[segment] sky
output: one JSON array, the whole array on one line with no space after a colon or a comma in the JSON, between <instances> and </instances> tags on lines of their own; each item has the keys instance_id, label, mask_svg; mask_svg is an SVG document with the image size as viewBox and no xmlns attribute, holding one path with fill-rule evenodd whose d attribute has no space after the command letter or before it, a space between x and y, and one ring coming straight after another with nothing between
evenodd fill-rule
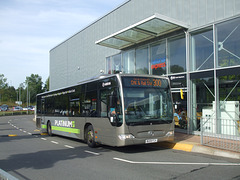
<instances>
[{"instance_id":1,"label":"sky","mask_svg":"<svg viewBox=\"0 0 240 180\"><path fill-rule=\"evenodd\" d=\"M37 74L42 77L43 84L49 76L49 51L56 46L109 12L125 2L125 0L0 0L0 74L3 74L7 81L8 85L18 88L20 84L25 82L27 76L31 76L31 74Z\"/></svg>"}]
</instances>

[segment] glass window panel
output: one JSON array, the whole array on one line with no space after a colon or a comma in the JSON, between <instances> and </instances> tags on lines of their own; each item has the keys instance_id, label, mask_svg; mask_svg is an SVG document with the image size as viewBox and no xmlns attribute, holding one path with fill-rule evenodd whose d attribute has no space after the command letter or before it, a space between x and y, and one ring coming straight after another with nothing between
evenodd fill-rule
<instances>
[{"instance_id":1,"label":"glass window panel","mask_svg":"<svg viewBox=\"0 0 240 180\"><path fill-rule=\"evenodd\" d=\"M122 70L121 55L122 54L118 54L113 56L112 57L113 70L113 74L115 74L121 72Z\"/></svg>"},{"instance_id":2,"label":"glass window panel","mask_svg":"<svg viewBox=\"0 0 240 180\"><path fill-rule=\"evenodd\" d=\"M240 65L240 53L239 49L240 45L240 18L238 18L233 20L222 23L218 25L216 25L217 35L217 41L218 63L218 67L224 67L231 66Z\"/></svg>"},{"instance_id":3,"label":"glass window panel","mask_svg":"<svg viewBox=\"0 0 240 180\"><path fill-rule=\"evenodd\" d=\"M191 40L191 51L190 68L192 71L208 69L212 69L214 66L214 59L213 40L213 32L212 28L209 28L204 31L192 35Z\"/></svg>"},{"instance_id":4,"label":"glass window panel","mask_svg":"<svg viewBox=\"0 0 240 180\"><path fill-rule=\"evenodd\" d=\"M122 40L114 38L111 38L107 39L104 41L99 44L101 44L109 46L112 46L117 48L121 48L125 46L127 46L131 44L132 44L132 43Z\"/></svg>"},{"instance_id":5,"label":"glass window panel","mask_svg":"<svg viewBox=\"0 0 240 180\"><path fill-rule=\"evenodd\" d=\"M124 70L123 68L123 73L130 74L134 74L135 68L134 58L135 56L135 51L133 50L129 50L131 51L124 52L123 55L123 62L124 66L123 64Z\"/></svg>"},{"instance_id":6,"label":"glass window panel","mask_svg":"<svg viewBox=\"0 0 240 180\"><path fill-rule=\"evenodd\" d=\"M192 115L190 115L192 118L191 125L191 129L194 131L200 131L200 122L201 118L205 117L209 117L209 118L215 114L214 107L213 109L213 104L215 100L214 89L214 78L212 77L205 77L207 78L192 79L191 82L191 100L192 106L191 104L192 111Z\"/></svg>"},{"instance_id":7,"label":"glass window panel","mask_svg":"<svg viewBox=\"0 0 240 180\"><path fill-rule=\"evenodd\" d=\"M239 132L240 127L239 118L239 111L240 91L240 77L239 73L237 74L228 75L220 76L219 79L219 96L218 109L217 107L218 113L217 113L219 121L217 121L217 133L231 135L240 135L240 130Z\"/></svg>"},{"instance_id":8,"label":"glass window panel","mask_svg":"<svg viewBox=\"0 0 240 180\"><path fill-rule=\"evenodd\" d=\"M225 76L220 76L219 79L219 97L220 101L240 101L240 75L227 75Z\"/></svg>"},{"instance_id":9,"label":"glass window panel","mask_svg":"<svg viewBox=\"0 0 240 180\"><path fill-rule=\"evenodd\" d=\"M166 41L162 41L161 43L151 46L151 70L153 75L159 75L166 74Z\"/></svg>"},{"instance_id":10,"label":"glass window panel","mask_svg":"<svg viewBox=\"0 0 240 180\"><path fill-rule=\"evenodd\" d=\"M178 26L175 25L161 20L159 19L153 19L149 21L138 26L137 27L154 33L159 34L164 32L170 30L177 28Z\"/></svg>"},{"instance_id":11,"label":"glass window panel","mask_svg":"<svg viewBox=\"0 0 240 180\"><path fill-rule=\"evenodd\" d=\"M181 37L181 38L170 39L168 43L168 53L169 61L170 73L175 73L186 72L186 42L185 37Z\"/></svg>"},{"instance_id":12,"label":"glass window panel","mask_svg":"<svg viewBox=\"0 0 240 180\"><path fill-rule=\"evenodd\" d=\"M136 74L149 74L149 68L148 64L149 66L148 55L148 48L146 47L142 48L140 48L136 50Z\"/></svg>"},{"instance_id":13,"label":"glass window panel","mask_svg":"<svg viewBox=\"0 0 240 180\"><path fill-rule=\"evenodd\" d=\"M112 70L111 59L112 58L108 57L106 59L106 73L108 74L112 74Z\"/></svg>"},{"instance_id":14,"label":"glass window panel","mask_svg":"<svg viewBox=\"0 0 240 180\"><path fill-rule=\"evenodd\" d=\"M124 32L116 36L116 37L128 40L135 42L141 41L151 36L137 31L135 31L131 29L129 30Z\"/></svg>"}]
</instances>

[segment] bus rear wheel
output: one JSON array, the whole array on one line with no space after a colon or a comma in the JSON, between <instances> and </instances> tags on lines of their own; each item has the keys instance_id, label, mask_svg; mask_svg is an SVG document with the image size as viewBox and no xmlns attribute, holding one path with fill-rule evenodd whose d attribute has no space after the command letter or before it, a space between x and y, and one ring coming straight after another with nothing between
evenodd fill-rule
<instances>
[{"instance_id":1,"label":"bus rear wheel","mask_svg":"<svg viewBox=\"0 0 240 180\"><path fill-rule=\"evenodd\" d=\"M52 130L51 123L52 122L48 121L47 126L47 132L49 136L52 136Z\"/></svg>"},{"instance_id":2,"label":"bus rear wheel","mask_svg":"<svg viewBox=\"0 0 240 180\"><path fill-rule=\"evenodd\" d=\"M89 147L93 148L96 147L95 137L94 130L92 125L89 125L87 129L86 135L87 139L87 143Z\"/></svg>"}]
</instances>

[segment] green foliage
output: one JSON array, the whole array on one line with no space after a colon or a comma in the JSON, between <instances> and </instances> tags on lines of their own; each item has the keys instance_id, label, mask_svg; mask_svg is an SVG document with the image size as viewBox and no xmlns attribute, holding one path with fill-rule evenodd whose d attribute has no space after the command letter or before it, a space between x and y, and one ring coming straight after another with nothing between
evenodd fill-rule
<instances>
[{"instance_id":1,"label":"green foliage","mask_svg":"<svg viewBox=\"0 0 240 180\"><path fill-rule=\"evenodd\" d=\"M4 75L2 74L0 74L0 89L3 89L7 87L9 85L6 83L7 79L8 78L4 78Z\"/></svg>"},{"instance_id":2,"label":"green foliage","mask_svg":"<svg viewBox=\"0 0 240 180\"><path fill-rule=\"evenodd\" d=\"M36 95L43 92L48 90L49 88L49 77L45 85L42 81L42 77L37 74L31 74L31 76L27 77L26 78L25 82L20 84L18 88L16 89L12 86L8 86L7 82L7 78L5 78L3 74L0 74L0 105L3 104L14 104L16 100L17 101L22 101L26 106L30 101L30 104L35 104L36 102ZM27 95L28 93L28 97Z\"/></svg>"},{"instance_id":3,"label":"green foliage","mask_svg":"<svg viewBox=\"0 0 240 180\"><path fill-rule=\"evenodd\" d=\"M50 87L49 80L50 82L50 78L48 77L45 83L44 88L43 87L44 92L49 91Z\"/></svg>"}]
</instances>

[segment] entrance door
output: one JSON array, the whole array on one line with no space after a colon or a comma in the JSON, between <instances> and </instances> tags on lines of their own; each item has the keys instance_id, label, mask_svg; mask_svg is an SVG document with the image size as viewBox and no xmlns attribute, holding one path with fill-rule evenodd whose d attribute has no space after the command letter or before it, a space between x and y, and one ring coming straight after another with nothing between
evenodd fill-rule
<instances>
[{"instance_id":1,"label":"entrance door","mask_svg":"<svg viewBox=\"0 0 240 180\"><path fill-rule=\"evenodd\" d=\"M175 111L174 115L175 125L178 128L187 129L187 88L185 87L181 88L172 88L171 90L173 99L173 103Z\"/></svg>"}]
</instances>

